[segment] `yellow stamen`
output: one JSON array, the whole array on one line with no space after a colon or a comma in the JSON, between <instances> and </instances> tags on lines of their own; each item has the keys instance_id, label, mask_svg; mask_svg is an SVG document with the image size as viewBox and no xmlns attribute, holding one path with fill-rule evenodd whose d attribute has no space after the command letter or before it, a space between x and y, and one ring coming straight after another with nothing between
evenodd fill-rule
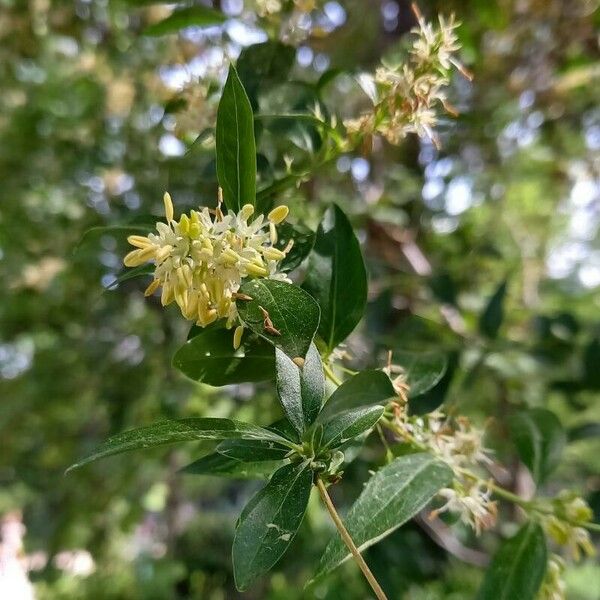
<instances>
[{"instance_id":1,"label":"yellow stamen","mask_svg":"<svg viewBox=\"0 0 600 600\"><path fill-rule=\"evenodd\" d=\"M147 237L136 235L130 235L127 239L128 243L135 247L140 249L144 249L152 245L152 243Z\"/></svg>"},{"instance_id":2,"label":"yellow stamen","mask_svg":"<svg viewBox=\"0 0 600 600\"><path fill-rule=\"evenodd\" d=\"M244 332L244 327L240 325L240 326L236 327L233 338L233 346L234 350L236 350L240 347L241 343L242 336Z\"/></svg>"},{"instance_id":3,"label":"yellow stamen","mask_svg":"<svg viewBox=\"0 0 600 600\"><path fill-rule=\"evenodd\" d=\"M190 228L190 221L187 215L183 214L180 219L179 224L179 230L180 234L184 236L188 235Z\"/></svg>"},{"instance_id":4,"label":"yellow stamen","mask_svg":"<svg viewBox=\"0 0 600 600\"><path fill-rule=\"evenodd\" d=\"M156 279L154 279L148 286L145 291L144 294L145 298L150 296L157 290L160 285L160 280Z\"/></svg>"},{"instance_id":5,"label":"yellow stamen","mask_svg":"<svg viewBox=\"0 0 600 600\"><path fill-rule=\"evenodd\" d=\"M154 247L149 247L149 248L133 250L126 255L123 260L124 265L128 267L134 267L139 266L152 258L155 252Z\"/></svg>"},{"instance_id":6,"label":"yellow stamen","mask_svg":"<svg viewBox=\"0 0 600 600\"><path fill-rule=\"evenodd\" d=\"M240 215L244 221L248 221L246 220L254 213L254 209L253 205L249 204L245 204L242 208L240 212Z\"/></svg>"},{"instance_id":7,"label":"yellow stamen","mask_svg":"<svg viewBox=\"0 0 600 600\"><path fill-rule=\"evenodd\" d=\"M174 209L172 200L170 194L166 191L163 197L166 219L169 224L173 220L174 216Z\"/></svg>"},{"instance_id":8,"label":"yellow stamen","mask_svg":"<svg viewBox=\"0 0 600 600\"><path fill-rule=\"evenodd\" d=\"M281 223L288 216L289 212L289 208L285 205L280 205L269 212L268 216L268 220L272 223L276 225Z\"/></svg>"},{"instance_id":9,"label":"yellow stamen","mask_svg":"<svg viewBox=\"0 0 600 600\"><path fill-rule=\"evenodd\" d=\"M261 267L253 263L249 263L246 267L249 274L259 277L265 277L268 275L268 271L263 267Z\"/></svg>"},{"instance_id":10,"label":"yellow stamen","mask_svg":"<svg viewBox=\"0 0 600 600\"><path fill-rule=\"evenodd\" d=\"M261 248L264 256L266 259L278 261L285 258L285 253L280 250L276 248L270 247Z\"/></svg>"}]
</instances>

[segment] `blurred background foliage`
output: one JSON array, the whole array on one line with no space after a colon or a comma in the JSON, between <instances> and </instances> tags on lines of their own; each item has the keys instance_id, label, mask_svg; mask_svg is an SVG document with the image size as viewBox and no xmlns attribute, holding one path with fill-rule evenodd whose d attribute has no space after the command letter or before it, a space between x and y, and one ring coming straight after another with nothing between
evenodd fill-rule
<instances>
[{"instance_id":1,"label":"blurred background foliage","mask_svg":"<svg viewBox=\"0 0 600 600\"><path fill-rule=\"evenodd\" d=\"M229 552L236 514L259 483L177 475L178 469L210 447L193 447L113 458L64 478L63 470L111 433L167 417L211 414L269 423L280 414L270 387L242 385L220 390L188 382L170 366L171 356L188 334L178 313L142 296L143 282L135 279L116 285L129 227L160 213L162 192L169 189L179 210L214 202L216 187L212 127L227 60L278 31L272 19L258 20L237 0L216 3L230 18L220 27L190 28L178 35L148 37L142 30L170 13L167 7L141 0L0 0L0 267L4 283L0 308L0 515L26 524L25 547L37 596L42 599L235 598ZM447 411L488 423L488 444L509 469L499 475L504 485L525 493L531 485L507 436L506 417L525 406L550 408L558 414L569 436L565 459L543 492L551 496L564 487L577 488L600 513L600 235L600 12L594 0L460 0L423 2L420 7L428 17L455 12L459 19L463 61L474 74L473 83L456 76L449 97L461 115L440 125L441 149L412 137L397 148L375 140L372 149L341 156L320 166L314 179L278 192L299 219L316 227L325 203L334 199L353 217L369 267L370 287L368 314L347 347L357 366L384 366L385 350L442 349L450 356L450 370L435 389L414 401L413 411L431 410L444 401ZM372 70L415 24L408 1L349 0L323 3L303 24L307 35L285 40L296 49L276 48L271 57L248 53L238 67L258 113L308 111L317 103L341 116L355 115L367 101L351 75ZM459 528L458 557L441 549L425 524L411 523L366 553L374 571L394 599L472 599L483 574L480 565L497 546L498 534L488 533L478 540ZM264 583L243 597L269 599L370 597L358 571L350 564L314 588L302 590L332 530L315 497L294 548ZM318 161L320 140L314 128L280 120L258 121L261 183L264 187L283 174L285 154L309 168ZM600 568L590 561L567 569L568 599L600 599ZM342 508L356 497L369 469L383 462L374 444L351 468L333 498Z\"/></svg>"}]
</instances>

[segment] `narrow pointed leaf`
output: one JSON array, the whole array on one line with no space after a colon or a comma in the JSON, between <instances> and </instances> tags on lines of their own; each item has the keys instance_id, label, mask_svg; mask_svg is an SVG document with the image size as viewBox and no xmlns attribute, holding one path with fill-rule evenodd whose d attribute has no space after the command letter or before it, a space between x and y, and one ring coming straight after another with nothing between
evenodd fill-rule
<instances>
[{"instance_id":1,"label":"narrow pointed leaf","mask_svg":"<svg viewBox=\"0 0 600 600\"><path fill-rule=\"evenodd\" d=\"M182 29L192 26L202 27L219 25L226 20L226 16L222 13L210 8L202 6L193 6L176 10L168 17L146 28L143 33L150 36L159 36L178 32Z\"/></svg>"},{"instance_id":2,"label":"narrow pointed leaf","mask_svg":"<svg viewBox=\"0 0 600 600\"><path fill-rule=\"evenodd\" d=\"M284 459L290 450L289 448L270 440L256 440L230 439L222 442L217 446L216 451L223 456L242 462L254 462L280 460Z\"/></svg>"},{"instance_id":3,"label":"narrow pointed leaf","mask_svg":"<svg viewBox=\"0 0 600 600\"><path fill-rule=\"evenodd\" d=\"M319 324L319 307L313 298L305 291L295 285L280 281L265 279L258 279L242 284L239 293L249 296L252 300L237 300L237 307L243 323L250 329L281 350L291 358L305 359L307 353ZM268 328L263 311L266 311L274 329Z\"/></svg>"},{"instance_id":4,"label":"narrow pointed leaf","mask_svg":"<svg viewBox=\"0 0 600 600\"><path fill-rule=\"evenodd\" d=\"M232 438L269 440L287 445L290 443L274 432L258 426L230 419L220 418L189 418L185 419L162 421L152 425L123 432L111 437L98 448L94 453L68 468L68 472L101 458L134 450L151 448L177 442L204 440L210 439L217 440Z\"/></svg>"},{"instance_id":5,"label":"narrow pointed leaf","mask_svg":"<svg viewBox=\"0 0 600 600\"><path fill-rule=\"evenodd\" d=\"M421 511L439 490L450 483L452 479L452 472L444 463L425 453L419 453L398 458L378 471L369 481L344 520L345 525L359 550L363 551L391 533ZM351 556L340 536L337 533L328 545L322 558L316 577L320 577L331 571Z\"/></svg>"},{"instance_id":6,"label":"narrow pointed leaf","mask_svg":"<svg viewBox=\"0 0 600 600\"><path fill-rule=\"evenodd\" d=\"M185 474L204 475L210 475L238 479L266 479L278 468L283 464L280 460L268 460L253 462L243 462L223 455L219 453L213 453L202 458L184 467L180 472Z\"/></svg>"},{"instance_id":7,"label":"narrow pointed leaf","mask_svg":"<svg viewBox=\"0 0 600 600\"><path fill-rule=\"evenodd\" d=\"M248 332L244 337L242 345L237 350L233 350L233 331L220 328L203 330L187 341L175 354L173 358L173 366L181 371L193 380L214 386L218 386L248 382L254 382L272 379L275 374L275 357L273 347L262 339Z\"/></svg>"},{"instance_id":8,"label":"narrow pointed leaf","mask_svg":"<svg viewBox=\"0 0 600 600\"><path fill-rule=\"evenodd\" d=\"M248 98L235 69L230 67L228 76L218 108L217 114L216 137L216 152L217 174L219 184L223 191L223 197L226 207L237 212L245 204L256 204L256 152L254 132L254 123L252 109Z\"/></svg>"},{"instance_id":9,"label":"narrow pointed leaf","mask_svg":"<svg viewBox=\"0 0 600 600\"><path fill-rule=\"evenodd\" d=\"M530 471L537 484L542 483L559 464L563 449L566 443L566 434L560 422L554 413L548 410L540 408L526 409L514 415L509 421L509 425L512 438L517 448L520 458Z\"/></svg>"},{"instance_id":10,"label":"narrow pointed leaf","mask_svg":"<svg viewBox=\"0 0 600 600\"><path fill-rule=\"evenodd\" d=\"M384 411L384 406L374 406L349 410L336 415L330 420L323 424L323 433L320 448L335 448L344 444L359 435L371 429L381 417Z\"/></svg>"},{"instance_id":11,"label":"narrow pointed leaf","mask_svg":"<svg viewBox=\"0 0 600 600\"><path fill-rule=\"evenodd\" d=\"M276 348L277 392L286 415L300 436L304 433L305 429L314 422L319 412L324 395L325 385L321 357L313 342L308 350L304 364L301 368L291 360L283 351Z\"/></svg>"},{"instance_id":12,"label":"narrow pointed leaf","mask_svg":"<svg viewBox=\"0 0 600 600\"><path fill-rule=\"evenodd\" d=\"M362 317L367 299L367 280L365 268L359 244L351 225L346 216L336 204L327 210L319 227L313 250L310 255L306 279L303 286L317 301L321 309L321 321L319 327L319 334L331 351L352 332Z\"/></svg>"},{"instance_id":13,"label":"narrow pointed leaf","mask_svg":"<svg viewBox=\"0 0 600 600\"><path fill-rule=\"evenodd\" d=\"M296 534L305 513L312 485L312 472L307 463L287 465L278 470L267 485L250 501L249 506L243 512L237 527L232 550L234 574L236 586L240 591L246 590L252 583L270 570L278 561L288 548Z\"/></svg>"},{"instance_id":14,"label":"narrow pointed leaf","mask_svg":"<svg viewBox=\"0 0 600 600\"><path fill-rule=\"evenodd\" d=\"M364 406L383 405L397 394L389 378L382 370L367 370L360 372L344 382L338 387L325 404L322 411L322 416L329 416L345 410Z\"/></svg>"},{"instance_id":15,"label":"narrow pointed leaf","mask_svg":"<svg viewBox=\"0 0 600 600\"><path fill-rule=\"evenodd\" d=\"M539 524L532 522L527 522L516 535L502 544L489 566L482 586L476 600L532 600L536 598L547 569L547 549L544 534Z\"/></svg>"}]
</instances>

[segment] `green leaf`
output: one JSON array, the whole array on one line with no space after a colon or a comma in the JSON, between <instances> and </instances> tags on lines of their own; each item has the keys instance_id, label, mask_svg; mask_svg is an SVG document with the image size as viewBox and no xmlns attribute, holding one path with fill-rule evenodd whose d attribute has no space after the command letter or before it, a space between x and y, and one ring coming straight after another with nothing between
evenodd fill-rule
<instances>
[{"instance_id":1,"label":"green leaf","mask_svg":"<svg viewBox=\"0 0 600 600\"><path fill-rule=\"evenodd\" d=\"M210 8L202 6L191 7L175 10L170 16L159 22L151 25L146 28L143 33L150 36L159 36L178 32L182 29L192 26L197 26L202 27L219 25L224 22L227 18L224 14Z\"/></svg>"},{"instance_id":2,"label":"green leaf","mask_svg":"<svg viewBox=\"0 0 600 600\"><path fill-rule=\"evenodd\" d=\"M298 267L309 254L314 245L315 239L315 233L304 226L300 225L295 225L285 222L277 226L278 240L274 247L284 250L290 241L293 241L293 246L286 254L285 258L280 262L278 267L280 271L285 272L291 271Z\"/></svg>"},{"instance_id":3,"label":"green leaf","mask_svg":"<svg viewBox=\"0 0 600 600\"><path fill-rule=\"evenodd\" d=\"M378 404L383 406L397 394L388 376L382 370L366 370L358 373L344 382L334 392L325 404L322 411L322 416L329 416L344 410Z\"/></svg>"},{"instance_id":4,"label":"green leaf","mask_svg":"<svg viewBox=\"0 0 600 600\"><path fill-rule=\"evenodd\" d=\"M271 461L244 462L225 456L219 453L213 453L193 462L182 469L180 473L200 475L209 475L242 479L266 479L282 464L280 460Z\"/></svg>"},{"instance_id":5,"label":"green leaf","mask_svg":"<svg viewBox=\"0 0 600 600\"><path fill-rule=\"evenodd\" d=\"M492 339L496 338L504 318L504 304L507 288L507 282L506 280L501 283L488 302L479 320L479 329L481 333Z\"/></svg>"},{"instance_id":6,"label":"green leaf","mask_svg":"<svg viewBox=\"0 0 600 600\"><path fill-rule=\"evenodd\" d=\"M256 151L254 133L254 123L251 105L234 67L231 65L217 112L216 139L216 152L217 174L219 184L223 191L223 197L226 207L237 212L245 204L256 206Z\"/></svg>"},{"instance_id":7,"label":"green leaf","mask_svg":"<svg viewBox=\"0 0 600 600\"><path fill-rule=\"evenodd\" d=\"M452 481L452 472L445 464L426 453L419 453L398 458L378 471L368 482L344 521L347 529L359 550L364 550L390 534L422 510L435 494ZM338 533L329 543L321 560L316 579L326 574L351 557L351 555Z\"/></svg>"},{"instance_id":8,"label":"green leaf","mask_svg":"<svg viewBox=\"0 0 600 600\"><path fill-rule=\"evenodd\" d=\"M381 417L384 411L384 406L373 406L349 410L341 413L335 416L323 424L323 434L319 449L335 448L344 444L362 433L371 429Z\"/></svg>"},{"instance_id":9,"label":"green leaf","mask_svg":"<svg viewBox=\"0 0 600 600\"><path fill-rule=\"evenodd\" d=\"M367 284L366 271L358 241L346 216L337 205L332 205L326 212L317 232L314 248L310 255L306 279L303 286L317 301L321 309L321 319L318 333L325 342L328 349L332 350L352 332L362 317L367 299Z\"/></svg>"},{"instance_id":10,"label":"green leaf","mask_svg":"<svg viewBox=\"0 0 600 600\"><path fill-rule=\"evenodd\" d=\"M477 600L534 600L543 581L547 567L547 549L544 534L540 526L533 522L527 522L514 537L504 542L494 557L491 564L488 568L483 584L478 593Z\"/></svg>"},{"instance_id":11,"label":"green leaf","mask_svg":"<svg viewBox=\"0 0 600 600\"><path fill-rule=\"evenodd\" d=\"M271 40L263 43L251 45L242 50L236 64L237 69L240 79L251 98L255 101L259 90L287 81L288 75L295 61L296 51L294 47L286 45L278 41Z\"/></svg>"},{"instance_id":12,"label":"green leaf","mask_svg":"<svg viewBox=\"0 0 600 600\"><path fill-rule=\"evenodd\" d=\"M232 550L234 575L237 589L243 591L272 568L286 551L295 536L304 516L312 485L312 472L307 462L297 465L287 465L278 470L267 485L249 502L249 506L243 512L237 527Z\"/></svg>"},{"instance_id":13,"label":"green leaf","mask_svg":"<svg viewBox=\"0 0 600 600\"><path fill-rule=\"evenodd\" d=\"M308 350L303 368L301 368L290 359L283 351L276 349L277 392L285 413L289 420L301 437L306 428L314 422L320 410L325 391L325 385L321 357L313 342Z\"/></svg>"},{"instance_id":14,"label":"green leaf","mask_svg":"<svg viewBox=\"0 0 600 600\"><path fill-rule=\"evenodd\" d=\"M237 351L233 349L233 331L220 328L203 330L191 338L176 352L173 358L173 366L181 371L193 380L214 386L219 386L247 382L254 382L272 379L275 374L275 358L273 347L257 336L248 333L244 334L243 343Z\"/></svg>"},{"instance_id":15,"label":"green leaf","mask_svg":"<svg viewBox=\"0 0 600 600\"><path fill-rule=\"evenodd\" d=\"M281 350L293 359L298 358L304 359L310 346L319 323L319 308L316 302L307 292L292 284L275 280L261 279L244 283L240 288L239 292L252 298L252 300L237 300L237 306L239 314L244 324L250 329ZM265 316L261 308L266 311L273 325L274 330L265 327Z\"/></svg>"},{"instance_id":16,"label":"green leaf","mask_svg":"<svg viewBox=\"0 0 600 600\"><path fill-rule=\"evenodd\" d=\"M232 438L269 440L289 446L289 442L274 432L255 425L224 418L186 418L188 419L171 420L159 422L152 425L127 431L111 437L105 442L92 454L69 468L67 472L92 462L101 458L133 450L150 448L171 443L212 439L217 440Z\"/></svg>"},{"instance_id":17,"label":"green leaf","mask_svg":"<svg viewBox=\"0 0 600 600\"><path fill-rule=\"evenodd\" d=\"M520 458L530 471L536 483L541 484L560 462L563 449L566 443L566 434L560 422L554 413L548 410L540 408L526 409L512 416L509 421L510 432L519 454Z\"/></svg>"},{"instance_id":18,"label":"green leaf","mask_svg":"<svg viewBox=\"0 0 600 600\"><path fill-rule=\"evenodd\" d=\"M446 372L448 365L447 357L443 354L435 352L414 353L412 352L394 352L393 357L393 362L403 367L406 383L410 386L409 397L413 398L425 393L437 385L443 377Z\"/></svg>"},{"instance_id":19,"label":"green leaf","mask_svg":"<svg viewBox=\"0 0 600 600\"><path fill-rule=\"evenodd\" d=\"M289 452L289 448L270 440L256 440L230 439L222 442L217 446L216 451L223 456L239 461L244 462L275 461L284 459Z\"/></svg>"}]
</instances>

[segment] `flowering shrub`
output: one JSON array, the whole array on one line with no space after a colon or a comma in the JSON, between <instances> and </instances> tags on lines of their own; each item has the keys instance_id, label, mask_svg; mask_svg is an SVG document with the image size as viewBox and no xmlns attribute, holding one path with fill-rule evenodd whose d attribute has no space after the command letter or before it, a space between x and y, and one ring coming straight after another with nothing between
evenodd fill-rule
<instances>
[{"instance_id":1,"label":"flowering shrub","mask_svg":"<svg viewBox=\"0 0 600 600\"><path fill-rule=\"evenodd\" d=\"M358 240L346 214L335 203L328 207L316 232L308 231L283 204L274 205L278 191L310 178L312 170L378 134L394 145L411 132L435 142L436 110L454 111L445 98L452 65L467 73L453 56L458 49L455 20L439 18L439 28L430 24L416 11L418 26L412 48L401 63L381 66L371 78L374 104L370 112L344 122L318 105L311 114L253 115L252 105L237 70L231 66L218 108L215 139L219 194L213 206L196 209L176 219L172 196L164 194L166 222L157 223L156 232L127 238L134 249L123 258L127 268L153 264L153 277L144 294L151 296L159 291L162 305L177 304L184 318L193 323L188 342L175 354L174 365L192 379L214 386L273 380L284 418L265 426L225 418L201 417L165 421L116 435L73 468L107 456L176 442L215 440L215 451L184 468L186 473L228 475L242 468L246 474L261 476L268 470L269 482L252 498L240 515L233 544L233 565L237 588L245 591L272 568L288 549L302 521L314 485L339 532L325 550L314 579L322 578L351 556L358 563L378 599L387 597L360 553L423 511L430 523L452 514L478 535L499 525L500 500L520 508L523 525L501 545L487 571L479 598L562 598L562 548L575 560L594 551L588 531L599 529L585 500L569 490L552 499L522 497L501 486L493 475L498 467L492 450L484 441L484 430L465 417L440 409L413 415L411 400L437 386L449 366L445 357L422 355L391 357L386 367L356 372L346 367L347 350L342 346L363 317L367 296L367 275ZM264 118L296 119L310 124L320 137L320 158L304 168L293 168L293 160L286 161L287 176L258 190L255 123ZM555 416L542 408L517 413L510 425L519 456L538 484L553 471L565 438ZM378 433L386 463L374 473L343 521L326 490L343 480L345 470L372 431ZM495 334L503 292L501 287L482 316L482 332ZM282 10L279 2L257 2L260 14L271 15ZM312 10L312 3L294 2L292 11ZM556 553L548 554L548 541L555 545Z\"/></svg>"}]
</instances>

